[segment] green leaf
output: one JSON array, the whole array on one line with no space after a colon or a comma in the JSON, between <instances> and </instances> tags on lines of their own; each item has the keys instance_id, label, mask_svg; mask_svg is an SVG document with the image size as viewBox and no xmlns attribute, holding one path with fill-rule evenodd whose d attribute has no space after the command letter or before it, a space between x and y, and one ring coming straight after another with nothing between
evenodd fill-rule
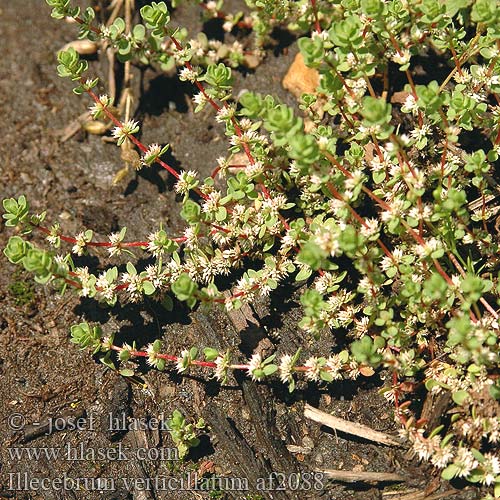
<instances>
[{"instance_id":1,"label":"green leaf","mask_svg":"<svg viewBox=\"0 0 500 500\"><path fill-rule=\"evenodd\" d=\"M207 68L204 78L207 83L217 88L226 89L231 87L232 81L231 68L227 67L222 63L216 64L210 64Z\"/></svg>"},{"instance_id":2,"label":"green leaf","mask_svg":"<svg viewBox=\"0 0 500 500\"><path fill-rule=\"evenodd\" d=\"M369 127L377 125L385 125L389 123L391 119L392 106L383 99L369 96L363 98L361 110L361 115L363 116L365 125Z\"/></svg>"},{"instance_id":3,"label":"green leaf","mask_svg":"<svg viewBox=\"0 0 500 500\"><path fill-rule=\"evenodd\" d=\"M301 249L297 257L297 260L302 263L307 265L312 269L316 270L324 266L324 260L327 256L326 252L320 247L312 241L308 241L302 245Z\"/></svg>"},{"instance_id":4,"label":"green leaf","mask_svg":"<svg viewBox=\"0 0 500 500\"><path fill-rule=\"evenodd\" d=\"M142 283L142 287L145 294L146 295L151 295L155 293L156 289L152 282L148 281L143 281Z\"/></svg>"},{"instance_id":5,"label":"green leaf","mask_svg":"<svg viewBox=\"0 0 500 500\"><path fill-rule=\"evenodd\" d=\"M297 281L302 281L308 279L311 275L313 271L310 267L303 267L296 276L295 279Z\"/></svg>"},{"instance_id":6,"label":"green leaf","mask_svg":"<svg viewBox=\"0 0 500 500\"><path fill-rule=\"evenodd\" d=\"M197 289L196 283L191 280L190 276L186 273L182 273L179 277L171 286L172 292L174 293L178 300L185 301L189 299L193 296Z\"/></svg>"},{"instance_id":7,"label":"green leaf","mask_svg":"<svg viewBox=\"0 0 500 500\"><path fill-rule=\"evenodd\" d=\"M25 241L19 236L11 236L3 252L4 254L11 263L16 264L20 263L24 259L29 249L33 247L31 244Z\"/></svg>"},{"instance_id":8,"label":"green leaf","mask_svg":"<svg viewBox=\"0 0 500 500\"><path fill-rule=\"evenodd\" d=\"M459 472L460 472L460 468L456 465L454 464L450 464L442 471L441 476L444 479L449 481L456 477Z\"/></svg>"},{"instance_id":9,"label":"green leaf","mask_svg":"<svg viewBox=\"0 0 500 500\"><path fill-rule=\"evenodd\" d=\"M208 348L204 348L203 353L204 351L204 356L206 361L211 361L215 360L218 356L219 354L218 350L211 348L206 347Z\"/></svg>"},{"instance_id":10,"label":"green leaf","mask_svg":"<svg viewBox=\"0 0 500 500\"><path fill-rule=\"evenodd\" d=\"M193 223L198 222L200 218L201 208L199 204L188 198L183 204L181 212L181 217L188 222Z\"/></svg>"},{"instance_id":11,"label":"green leaf","mask_svg":"<svg viewBox=\"0 0 500 500\"><path fill-rule=\"evenodd\" d=\"M272 364L264 366L263 371L266 376L269 376L276 372L278 369L277 365Z\"/></svg>"}]
</instances>

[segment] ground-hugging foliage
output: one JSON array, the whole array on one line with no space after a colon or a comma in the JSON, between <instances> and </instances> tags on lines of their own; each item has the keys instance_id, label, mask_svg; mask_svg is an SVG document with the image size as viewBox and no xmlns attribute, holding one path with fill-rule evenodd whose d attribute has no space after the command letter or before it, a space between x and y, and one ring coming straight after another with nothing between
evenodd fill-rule
<instances>
[{"instance_id":1,"label":"ground-hugging foliage","mask_svg":"<svg viewBox=\"0 0 500 500\"><path fill-rule=\"evenodd\" d=\"M305 64L319 73L317 90L300 96L300 115L272 96L246 92L237 99L232 92L232 69L246 63L243 47L211 42L202 34L189 41L187 33L172 24L165 2L153 2L140 10L142 21L129 30L120 17L107 27L98 25L92 8L82 12L68 0L47 0L56 18L73 17L80 25L80 37L112 44L122 60L179 69L179 78L196 86L196 113L213 106L229 140L227 157L218 158L212 176L201 180L195 171L177 171L161 159L167 148L139 142L137 121L121 120L110 97L93 92L98 82L87 74L89 65L71 48L59 54L58 74L76 81L75 93L90 96L92 117L112 120L117 144L135 152L137 169L158 163L176 178L175 191L184 197L179 209L187 227L182 235L168 235L159 224L144 241L126 241L126 228L109 236L109 242L96 242L90 229L71 237L62 235L58 224L44 226L45 215L31 214L26 198L4 200L6 225L22 229L22 235L12 236L4 252L8 259L34 273L36 282L74 288L80 295L113 305L117 300L137 302L146 294L173 308L175 299L194 307L222 306L229 311L275 290L281 282L301 281L302 329L309 338L333 336L341 329L349 342L317 358L300 351L278 358L255 355L245 364L233 364L230 353L194 347L179 353L163 353L159 340L141 350L135 345L118 346L97 327L84 323L71 327L72 341L99 354L111 365L141 356L161 371L173 362L181 374L193 368L209 370L222 382L231 370L243 370L258 382L276 374L293 392L297 375L321 383L370 375L383 368L392 372L392 384L382 390L396 404L395 414L416 454L442 469L443 478L461 477L491 487L491 495L500 496L498 383L500 282L498 226L495 213L500 142L500 10L493 0L424 0L417 2L371 0L313 1L247 1L251 14L223 14L221 1L204 3L205 15L222 17L227 32L238 26L253 30L255 55L264 57L267 38L277 24L299 32L299 46ZM107 248L111 257L140 247L155 259L155 263L140 271L129 261L123 274L115 267L99 274L74 265L70 254L60 252L69 243L73 254L80 255L98 246ZM429 393L450 393L455 406L447 425L430 430L413 416L412 390L423 384ZM52 250L40 248L26 238L33 230L45 233ZM219 279L243 269L243 273L227 294ZM447 76L437 81L433 76L437 63L447 68ZM233 165L233 156L243 151L245 164ZM225 178L225 189L216 188L215 177Z\"/></svg>"}]
</instances>

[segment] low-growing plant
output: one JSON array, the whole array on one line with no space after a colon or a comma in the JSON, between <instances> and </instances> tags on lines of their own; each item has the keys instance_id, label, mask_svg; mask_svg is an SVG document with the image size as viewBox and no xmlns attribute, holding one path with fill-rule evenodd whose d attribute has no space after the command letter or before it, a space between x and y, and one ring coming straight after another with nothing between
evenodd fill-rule
<instances>
[{"instance_id":1,"label":"low-growing plant","mask_svg":"<svg viewBox=\"0 0 500 500\"><path fill-rule=\"evenodd\" d=\"M87 75L88 65L73 48L58 54L58 74L75 82L74 92L91 97L93 118L105 117L115 125L112 134L120 147L135 148L140 156L137 166L144 169L156 162L176 179L175 190L182 198L180 213L187 226L181 235L169 235L160 225L143 241L127 241L126 228L109 236L109 241L95 241L91 229L70 237L63 234L58 223L44 225L45 214L32 214L26 198L4 200L6 225L19 228L21 235L12 236L4 252L9 260L34 273L36 281L75 289L81 295L112 305L118 300L136 302L147 295L173 308L176 299L190 306L221 306L229 311L272 293L282 282L301 282L302 328L309 340L330 337L334 346L321 357L304 355L302 351L264 359L257 353L246 363L233 362L231 351L190 347L178 354L162 352L160 340L142 348L117 344L86 323L72 329L72 341L111 361L110 353L117 352L119 361L142 358L161 371L172 363L180 374L195 368L209 370L224 384L232 370L242 370L258 382L275 375L293 391L299 374L309 381L327 383L367 376L383 368L391 373L391 383L381 391L394 403L403 433L420 459L432 461L446 479L459 477L491 487L493 496L500 496L498 383L500 279L498 226L495 222L500 143L500 11L491 0L424 0L412 3L399 0L285 1L246 1L253 11L250 16L222 14L222 2L207 2L203 9L225 18L227 30L242 22L255 34L256 45L261 51L274 25L286 25L302 35L297 42L305 64L318 75L319 86L299 99L300 113L272 96L247 91L237 99L233 94L233 68L243 63L240 57L213 57L186 39L187 34L173 25L164 1L141 8L142 23L127 32L119 18L106 30L95 23L92 8L82 13L67 0L47 0L56 18L71 17L81 25L80 36L110 42L124 58L162 67L180 66L179 78L196 86L195 112L212 107L229 140L227 157L218 158L212 175L202 180L192 169L179 172L162 159L167 148L143 144L137 137L139 123L115 115L110 97L94 93L99 81ZM431 393L450 393L455 405L449 425L430 429L413 414L412 390L423 385ZM140 270L130 261L122 274L116 266L100 273L74 265L71 254L81 255L95 247L106 247L111 258L138 248L153 256L155 263ZM45 250L26 237L33 232L43 233L54 250ZM448 75L439 82L433 75L436 60L447 65ZM221 283L237 269L241 274L228 293ZM231 166L237 152L246 155L245 165ZM58 253L62 245L72 245L71 253ZM341 330L348 343L341 343L335 333ZM211 47L201 34L201 45ZM226 181L221 189L216 177Z\"/></svg>"},{"instance_id":2,"label":"low-growing plant","mask_svg":"<svg viewBox=\"0 0 500 500\"><path fill-rule=\"evenodd\" d=\"M196 447L200 444L200 440L198 437L199 430L204 428L205 424L204 420L200 418L196 423L187 423L183 414L178 410L175 409L168 421L169 432L172 438L172 439L178 450L180 460L183 460L188 454L190 449Z\"/></svg>"},{"instance_id":3,"label":"low-growing plant","mask_svg":"<svg viewBox=\"0 0 500 500\"><path fill-rule=\"evenodd\" d=\"M19 272L15 272L13 276L11 282L8 287L9 292L13 298L16 305L19 306L25 306L32 303L34 299L34 289L32 284L23 280Z\"/></svg>"}]
</instances>

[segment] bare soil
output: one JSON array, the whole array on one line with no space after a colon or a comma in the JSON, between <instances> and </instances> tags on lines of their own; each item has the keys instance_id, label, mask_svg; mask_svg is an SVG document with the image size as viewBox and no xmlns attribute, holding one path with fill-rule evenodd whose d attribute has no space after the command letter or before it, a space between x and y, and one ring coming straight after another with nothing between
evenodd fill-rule
<instances>
[{"instance_id":1,"label":"bare soil","mask_svg":"<svg viewBox=\"0 0 500 500\"><path fill-rule=\"evenodd\" d=\"M192 345L231 348L243 358L257 348L270 352L294 352L299 346L316 355L324 346L307 341L296 325L300 315L293 286L281 287L268 303L257 303L251 317L230 318L220 311L189 311L177 304L172 314L154 302L108 309L68 293L61 297L50 288L32 285L32 277L9 264L2 254L0 280L0 498L37 499L192 499L196 498L273 499L395 499L406 493L426 493L437 499L444 491L457 500L479 499L479 491L463 485L443 483L436 472L412 458L404 448L395 449L331 432L302 417L305 402L342 418L397 435L392 406L377 391L384 383L380 375L352 383L342 382L326 390L302 384L292 396L281 384L261 385L238 377L221 387L200 370L182 378L173 371L161 373L140 365L135 383L118 375L69 343L69 326L83 320L100 323L107 334L116 332L119 343L135 340L140 347L159 337L171 353ZM1 120L0 165L2 198L25 194L36 211L46 210L49 223L59 221L65 235L91 227L101 239L126 224L128 239L143 239L161 223L174 235L182 227L168 172L153 168L116 187L111 182L122 165L117 148L98 137L81 133L62 143L59 132L87 108L88 99L71 94L70 83L56 77L56 51L75 38L76 26L51 19L49 9L43 0L0 1L0 98ZM143 142L171 143L169 162L177 168L194 169L207 176L227 147L223 131L210 110L194 116L189 97L192 90L172 75L163 75L150 68L134 71L134 89ZM209 426L200 444L184 463L156 457L174 447L168 431L151 429L122 431L110 429L109 419L124 418L129 422L149 421L169 415L178 408L192 421L203 417ZM254 73L236 73L236 93L245 88L276 94L291 106L295 99L282 89L281 81L298 49L287 33L277 33L276 47ZM313 474L318 468L400 473L406 480L400 484L345 484L324 480L296 492L293 473ZM248 479L249 491L222 491L181 490L177 482L164 486L169 477L178 480L207 472L215 477ZM202 27L196 3L176 11L174 20L194 33ZM85 417L80 429L50 430L49 424L67 423L70 415ZM104 267L108 262L105 254L94 254L78 261L82 265ZM91 61L91 71L105 79L107 69L104 56ZM83 479L79 486L56 489L54 479ZM58 457L42 451L39 457L28 457L28 450L60 450ZM141 482L130 488L132 480L159 480L141 492ZM12 232L1 225L0 244L3 248ZM255 491L257 478L266 478L265 491ZM304 447L301 452L290 453L285 445ZM97 477L106 491L96 491ZM33 235L34 241L42 243L41 235ZM46 478L50 483L35 482Z\"/></svg>"}]
</instances>

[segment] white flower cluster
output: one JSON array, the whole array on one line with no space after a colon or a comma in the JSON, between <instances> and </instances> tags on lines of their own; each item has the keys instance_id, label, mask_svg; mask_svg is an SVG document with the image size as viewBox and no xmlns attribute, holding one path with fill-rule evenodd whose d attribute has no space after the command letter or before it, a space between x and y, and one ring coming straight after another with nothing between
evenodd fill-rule
<instances>
[{"instance_id":1,"label":"white flower cluster","mask_svg":"<svg viewBox=\"0 0 500 500\"><path fill-rule=\"evenodd\" d=\"M247 369L248 374L251 376L252 380L263 380L264 376L256 373L257 370L261 370L262 368L262 357L260 354L256 353L251 358L248 364Z\"/></svg>"},{"instance_id":2,"label":"white flower cluster","mask_svg":"<svg viewBox=\"0 0 500 500\"><path fill-rule=\"evenodd\" d=\"M135 274L124 273L121 277L121 281L126 287L125 289L128 293L128 297L129 301L135 303L139 302L142 298L142 279L139 275Z\"/></svg>"},{"instance_id":3,"label":"white flower cluster","mask_svg":"<svg viewBox=\"0 0 500 500\"><path fill-rule=\"evenodd\" d=\"M147 166L151 166L159 157L161 153L162 149L160 145L156 144L151 144L146 152L144 152L142 156L140 161L142 165Z\"/></svg>"},{"instance_id":4,"label":"white flower cluster","mask_svg":"<svg viewBox=\"0 0 500 500\"><path fill-rule=\"evenodd\" d=\"M108 252L111 257L116 256L121 254L123 249L122 250L121 244L123 237L122 233L113 233L109 235L109 239L112 246L108 247Z\"/></svg>"},{"instance_id":5,"label":"white flower cluster","mask_svg":"<svg viewBox=\"0 0 500 500\"><path fill-rule=\"evenodd\" d=\"M105 108L112 106L113 102L113 98L109 97L109 96L105 94L99 96L98 101L93 104L94 105L89 106L89 110L92 116L95 120L103 116Z\"/></svg>"},{"instance_id":6,"label":"white flower cluster","mask_svg":"<svg viewBox=\"0 0 500 500\"><path fill-rule=\"evenodd\" d=\"M198 184L197 178L198 174L196 171L191 170L189 171L182 171L179 175L179 177L175 186L175 191L180 194L188 194L189 190Z\"/></svg>"},{"instance_id":7,"label":"white flower cluster","mask_svg":"<svg viewBox=\"0 0 500 500\"><path fill-rule=\"evenodd\" d=\"M189 81L192 83L196 82L199 76L199 70L195 68L191 68L185 67L180 70L179 75L179 79L182 81Z\"/></svg>"},{"instance_id":8,"label":"white flower cluster","mask_svg":"<svg viewBox=\"0 0 500 500\"><path fill-rule=\"evenodd\" d=\"M72 252L79 256L82 256L85 248L87 244L91 242L93 233L88 231L82 231L75 236L75 242L72 248Z\"/></svg>"},{"instance_id":9,"label":"white flower cluster","mask_svg":"<svg viewBox=\"0 0 500 500\"><path fill-rule=\"evenodd\" d=\"M123 144L123 143L128 136L137 133L139 130L139 125L137 121L129 120L125 122L120 126L117 126L112 129L112 136L117 139L117 144L119 145Z\"/></svg>"},{"instance_id":10,"label":"white flower cluster","mask_svg":"<svg viewBox=\"0 0 500 500\"><path fill-rule=\"evenodd\" d=\"M97 298L98 300L102 300L108 302L113 302L116 298L115 284L111 281L109 281L107 277L105 271L99 275L99 276L96 282Z\"/></svg>"}]
</instances>

